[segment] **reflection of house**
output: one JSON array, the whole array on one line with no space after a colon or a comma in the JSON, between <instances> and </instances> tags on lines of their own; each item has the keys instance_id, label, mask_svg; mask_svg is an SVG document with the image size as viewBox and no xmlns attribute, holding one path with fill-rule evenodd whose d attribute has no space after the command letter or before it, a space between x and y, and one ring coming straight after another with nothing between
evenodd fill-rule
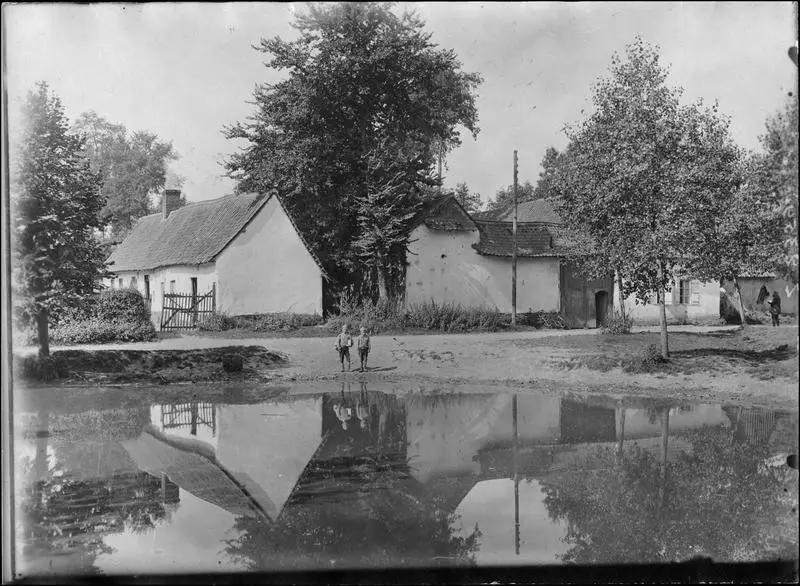
<instances>
[{"instance_id":1,"label":"reflection of house","mask_svg":"<svg viewBox=\"0 0 800 586\"><path fill-rule=\"evenodd\" d=\"M150 300L155 321L161 316L163 293L205 294L215 290L217 309L234 315L271 312L322 313L322 281L324 273L318 260L310 250L277 196L273 194L250 194L232 195L213 200L194 203L178 208L179 190L166 190L162 212L140 218L130 233L109 258L114 276L105 285L116 288L134 287Z\"/></svg>"},{"instance_id":2,"label":"reflection of house","mask_svg":"<svg viewBox=\"0 0 800 586\"><path fill-rule=\"evenodd\" d=\"M513 247L512 224L507 220L475 220L458 203L453 196L447 195L428 202L419 213L410 240L405 295L407 303L435 301L459 303L466 306L486 306L507 313L511 311L511 260ZM602 320L611 306L612 279L588 281L578 276L562 261L567 245L552 207L542 200L537 205L520 207L517 234L517 306L519 312L535 311L559 312L571 326L595 326L598 316Z\"/></svg>"},{"instance_id":3,"label":"reflection of house","mask_svg":"<svg viewBox=\"0 0 800 586\"><path fill-rule=\"evenodd\" d=\"M123 441L123 445L139 468L156 477L164 475L171 481L195 496L234 514L246 516L256 516L264 513L252 497L232 475L219 465L209 447L201 441L167 436L151 426L136 439Z\"/></svg>"}]
</instances>

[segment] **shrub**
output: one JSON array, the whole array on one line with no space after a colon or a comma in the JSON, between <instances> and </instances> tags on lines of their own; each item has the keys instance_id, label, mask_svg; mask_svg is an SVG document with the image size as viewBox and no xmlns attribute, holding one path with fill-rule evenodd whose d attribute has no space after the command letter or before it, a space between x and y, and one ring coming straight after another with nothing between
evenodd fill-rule
<instances>
[{"instance_id":1,"label":"shrub","mask_svg":"<svg viewBox=\"0 0 800 586\"><path fill-rule=\"evenodd\" d=\"M557 312L546 312L542 310L536 312L530 311L518 314L517 324L522 325L531 326L536 328L555 329L568 329L564 321L562 316Z\"/></svg>"},{"instance_id":2,"label":"shrub","mask_svg":"<svg viewBox=\"0 0 800 586\"><path fill-rule=\"evenodd\" d=\"M643 351L641 355L630 360L625 364L623 369L627 372L636 373L643 373L650 372L657 369L661 365L667 362L662 356L660 347L655 344L649 344Z\"/></svg>"},{"instance_id":3,"label":"shrub","mask_svg":"<svg viewBox=\"0 0 800 586\"><path fill-rule=\"evenodd\" d=\"M150 321L150 314L142 295L136 289L108 289L101 292L97 300L97 305L92 314L102 320L110 321L119 320L131 322Z\"/></svg>"},{"instance_id":4,"label":"shrub","mask_svg":"<svg viewBox=\"0 0 800 586\"><path fill-rule=\"evenodd\" d=\"M340 331L343 324L347 324L353 331L362 326L373 332L411 328L435 331L454 332L481 331L492 331L503 327L503 315L493 309L481 307L467 307L447 302L440 305L434 301L414 304L404 308L401 302L381 302L375 303L368 301L359 305L350 303L348 299L343 298L339 314L330 318L326 323L327 328L333 332Z\"/></svg>"},{"instance_id":5,"label":"shrub","mask_svg":"<svg viewBox=\"0 0 800 586\"><path fill-rule=\"evenodd\" d=\"M607 318L606 322L602 327L602 333L610 335L621 335L630 333L633 321L629 316L615 310L611 317Z\"/></svg>"},{"instance_id":6,"label":"shrub","mask_svg":"<svg viewBox=\"0 0 800 586\"><path fill-rule=\"evenodd\" d=\"M245 329L258 332L294 331L302 327L318 325L323 322L322 317L315 314L296 314L287 312L232 316L221 312L213 315L198 326L201 331L224 331L234 329Z\"/></svg>"},{"instance_id":7,"label":"shrub","mask_svg":"<svg viewBox=\"0 0 800 586\"><path fill-rule=\"evenodd\" d=\"M76 344L149 341L156 338L156 331L150 319L149 311L141 294L133 289L121 290L105 290L99 296L87 300L84 308L65 317L50 329L50 341L56 344Z\"/></svg>"},{"instance_id":8,"label":"shrub","mask_svg":"<svg viewBox=\"0 0 800 586\"><path fill-rule=\"evenodd\" d=\"M198 329L202 331L209 331L216 332L229 330L235 328L236 324L235 320L226 314L221 312L213 314L198 325Z\"/></svg>"}]
</instances>

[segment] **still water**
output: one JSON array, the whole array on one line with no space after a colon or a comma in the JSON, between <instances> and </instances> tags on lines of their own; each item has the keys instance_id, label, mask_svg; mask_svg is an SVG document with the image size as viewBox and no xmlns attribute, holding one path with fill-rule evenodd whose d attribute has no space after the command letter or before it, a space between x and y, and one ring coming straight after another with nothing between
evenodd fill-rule
<instances>
[{"instance_id":1,"label":"still water","mask_svg":"<svg viewBox=\"0 0 800 586\"><path fill-rule=\"evenodd\" d=\"M798 539L797 472L783 465L764 465L775 454L796 453L798 414L712 404L678 404L597 396L555 396L526 392L494 392L461 394L394 392L357 382L331 384L330 393L297 387L262 393L261 398L232 393L218 401L157 403L129 398L88 406L86 401L40 400L33 406L20 405L16 414L17 575L250 571L462 565L661 562L707 556L719 561L790 559L796 557Z\"/></svg>"}]
</instances>

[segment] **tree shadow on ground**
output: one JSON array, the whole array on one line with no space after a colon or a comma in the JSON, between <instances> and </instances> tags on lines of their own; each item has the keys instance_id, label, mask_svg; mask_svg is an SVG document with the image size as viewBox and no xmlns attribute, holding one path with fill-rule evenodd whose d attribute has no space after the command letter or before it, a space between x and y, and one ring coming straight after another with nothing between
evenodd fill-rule
<instances>
[{"instance_id":1,"label":"tree shadow on ground","mask_svg":"<svg viewBox=\"0 0 800 586\"><path fill-rule=\"evenodd\" d=\"M758 350L744 350L728 348L701 348L685 350L677 350L671 352L671 357L675 358L720 357L735 359L757 364L761 364L767 362L788 360L794 356L795 352L790 350L789 346L784 344L774 348L760 351Z\"/></svg>"}]
</instances>

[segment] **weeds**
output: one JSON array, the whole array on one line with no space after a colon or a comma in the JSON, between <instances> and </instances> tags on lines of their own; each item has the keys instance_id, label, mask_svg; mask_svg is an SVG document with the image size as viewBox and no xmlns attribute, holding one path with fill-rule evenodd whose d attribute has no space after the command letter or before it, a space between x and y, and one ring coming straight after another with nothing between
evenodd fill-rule
<instances>
[{"instance_id":1,"label":"weeds","mask_svg":"<svg viewBox=\"0 0 800 586\"><path fill-rule=\"evenodd\" d=\"M321 316L314 314L297 314L286 312L233 316L229 316L224 313L218 312L197 326L200 331L211 331L216 332L237 329L244 329L256 332L278 332L293 331L308 326L320 325L323 321Z\"/></svg>"},{"instance_id":2,"label":"weeds","mask_svg":"<svg viewBox=\"0 0 800 586\"><path fill-rule=\"evenodd\" d=\"M602 333L609 335L619 335L630 334L633 323L633 321L631 317L615 310L612 316L608 318L602 328Z\"/></svg>"}]
</instances>

